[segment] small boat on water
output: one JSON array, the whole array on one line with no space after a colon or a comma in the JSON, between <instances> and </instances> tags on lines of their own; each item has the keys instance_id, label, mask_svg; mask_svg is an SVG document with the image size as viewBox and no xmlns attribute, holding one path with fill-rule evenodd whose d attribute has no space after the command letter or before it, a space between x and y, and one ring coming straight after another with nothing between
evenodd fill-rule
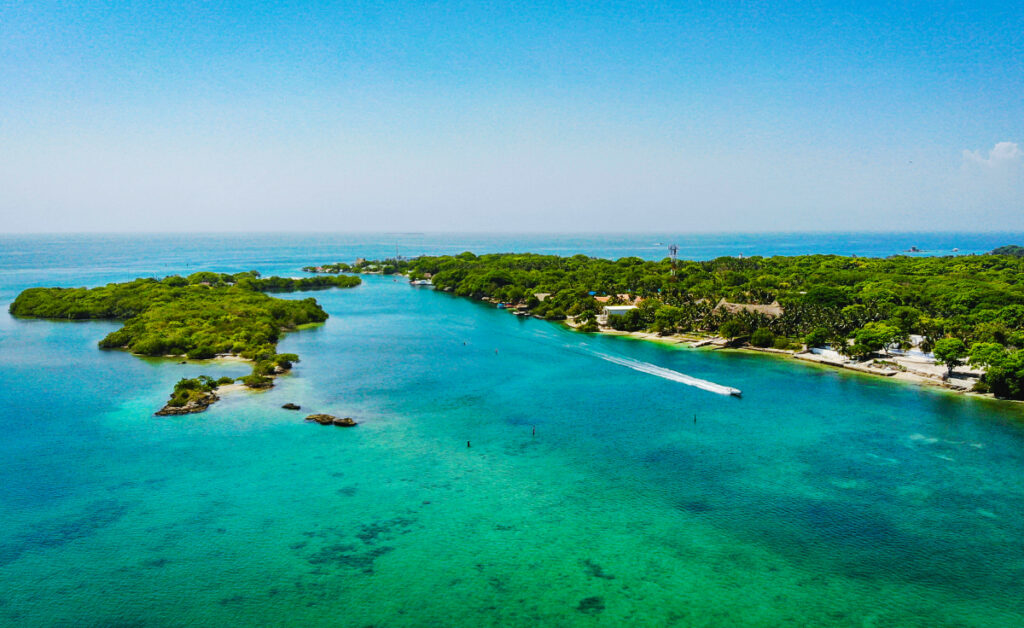
<instances>
[{"instance_id":1,"label":"small boat on water","mask_svg":"<svg viewBox=\"0 0 1024 628\"><path fill-rule=\"evenodd\" d=\"M418 286L429 286L433 285L431 279L420 279L418 280L411 280L409 285Z\"/></svg>"}]
</instances>

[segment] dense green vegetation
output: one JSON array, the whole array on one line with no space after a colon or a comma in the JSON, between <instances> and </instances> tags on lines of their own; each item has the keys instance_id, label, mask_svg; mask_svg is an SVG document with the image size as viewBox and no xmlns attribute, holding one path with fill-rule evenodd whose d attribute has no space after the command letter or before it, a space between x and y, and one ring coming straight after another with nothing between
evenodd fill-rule
<instances>
[{"instance_id":1,"label":"dense green vegetation","mask_svg":"<svg viewBox=\"0 0 1024 628\"><path fill-rule=\"evenodd\" d=\"M1009 255L1019 257L1024 257L1024 247L1016 245L1007 245L1005 246L999 247L991 252L992 255Z\"/></svg>"},{"instance_id":2,"label":"dense green vegetation","mask_svg":"<svg viewBox=\"0 0 1024 628\"><path fill-rule=\"evenodd\" d=\"M307 266L302 269L307 272L329 273L333 274L343 272L353 272L358 266L351 265L343 262L339 262L337 263L327 264L320 266Z\"/></svg>"},{"instance_id":3,"label":"dense green vegetation","mask_svg":"<svg viewBox=\"0 0 1024 628\"><path fill-rule=\"evenodd\" d=\"M609 324L619 330L648 330L664 334L697 331L717 333L727 338L746 339L758 346L790 347L802 341L812 346L830 345L852 357L865 358L894 345L908 346L911 334L923 336L922 349L940 351L942 361L952 368L966 358L970 364L988 369L981 385L1000 396L1024 399L1024 258L1007 255L865 258L818 255L740 259L724 257L709 261L680 261L675 274L670 260L648 261L633 257L616 260L524 254L499 254L478 256L468 252L453 256L430 257L386 262L414 279L429 275L435 287L461 296L493 299L529 307L533 315L555 320L573 317L584 331L597 330L595 319L602 305L593 295L609 295L611 305L641 296L639 307L621 316L610 317ZM720 299L742 304L780 304L783 312L774 317L755 311L715 308Z\"/></svg>"},{"instance_id":4,"label":"dense green vegetation","mask_svg":"<svg viewBox=\"0 0 1024 628\"><path fill-rule=\"evenodd\" d=\"M262 292L287 292L319 290L333 288L345 288L354 287L361 284L361 279L355 276L347 275L341 275L330 277L320 276L298 279L276 277L262 278L250 278L242 277L238 282L239 286L245 288Z\"/></svg>"},{"instance_id":5,"label":"dense green vegetation","mask_svg":"<svg viewBox=\"0 0 1024 628\"><path fill-rule=\"evenodd\" d=\"M172 395L166 405L172 407L183 407L190 402L195 402L202 399L206 394L214 392L219 386L233 383L233 379L229 377L223 377L215 380L208 376L202 375L196 378L183 378L176 383Z\"/></svg>"},{"instance_id":6,"label":"dense green vegetation","mask_svg":"<svg viewBox=\"0 0 1024 628\"><path fill-rule=\"evenodd\" d=\"M263 278L253 271L234 275L200 272L187 277L171 276L160 280L150 278L92 288L33 288L22 291L9 308L14 316L81 320L90 319L124 320L123 327L109 334L98 343L104 348L120 348L148 356L183 355L193 359L211 358L219 354L237 355L254 361L253 373L242 380L250 388L270 386L270 375L289 369L299 356L276 353L276 345L282 333L304 324L322 322L329 317L313 298L298 300L278 299L263 293L354 286L362 282L358 277L347 276L303 278L299 280L275 277Z\"/></svg>"},{"instance_id":7,"label":"dense green vegetation","mask_svg":"<svg viewBox=\"0 0 1024 628\"><path fill-rule=\"evenodd\" d=\"M382 262L362 260L359 260L350 265L342 262L327 264L320 266L307 266L302 269L307 272L335 274L343 272L350 272L371 273L389 275L393 274L399 271L399 267L403 264L403 261L387 260Z\"/></svg>"}]
</instances>

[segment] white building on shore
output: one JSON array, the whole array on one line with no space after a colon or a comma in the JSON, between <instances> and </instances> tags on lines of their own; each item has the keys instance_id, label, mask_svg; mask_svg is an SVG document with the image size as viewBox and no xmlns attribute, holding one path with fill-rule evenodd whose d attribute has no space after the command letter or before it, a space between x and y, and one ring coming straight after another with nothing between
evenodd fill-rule
<instances>
[{"instance_id":1,"label":"white building on shore","mask_svg":"<svg viewBox=\"0 0 1024 628\"><path fill-rule=\"evenodd\" d=\"M604 305L602 312L605 316L620 316L631 310L637 309L637 306L633 305Z\"/></svg>"}]
</instances>

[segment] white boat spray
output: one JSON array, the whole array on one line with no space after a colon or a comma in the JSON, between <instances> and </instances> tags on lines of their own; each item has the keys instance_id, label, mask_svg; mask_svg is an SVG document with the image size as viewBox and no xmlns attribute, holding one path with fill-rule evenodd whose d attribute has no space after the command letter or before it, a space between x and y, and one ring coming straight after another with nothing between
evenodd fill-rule
<instances>
[{"instance_id":1,"label":"white boat spray","mask_svg":"<svg viewBox=\"0 0 1024 628\"><path fill-rule=\"evenodd\" d=\"M590 352L594 355L604 360L630 368L634 370L664 378L718 394L741 397L741 390L687 375L670 369L628 358L620 357L597 352Z\"/></svg>"}]
</instances>

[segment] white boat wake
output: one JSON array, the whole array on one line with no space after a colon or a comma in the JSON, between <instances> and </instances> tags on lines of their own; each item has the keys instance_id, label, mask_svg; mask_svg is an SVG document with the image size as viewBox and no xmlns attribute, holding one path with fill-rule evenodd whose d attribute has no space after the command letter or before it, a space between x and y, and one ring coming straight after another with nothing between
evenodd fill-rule
<instances>
[{"instance_id":1,"label":"white boat wake","mask_svg":"<svg viewBox=\"0 0 1024 628\"><path fill-rule=\"evenodd\" d=\"M630 359L597 352L591 352L604 360L630 368L637 371L653 375L722 395L741 396L741 390L694 377L652 364Z\"/></svg>"}]
</instances>

